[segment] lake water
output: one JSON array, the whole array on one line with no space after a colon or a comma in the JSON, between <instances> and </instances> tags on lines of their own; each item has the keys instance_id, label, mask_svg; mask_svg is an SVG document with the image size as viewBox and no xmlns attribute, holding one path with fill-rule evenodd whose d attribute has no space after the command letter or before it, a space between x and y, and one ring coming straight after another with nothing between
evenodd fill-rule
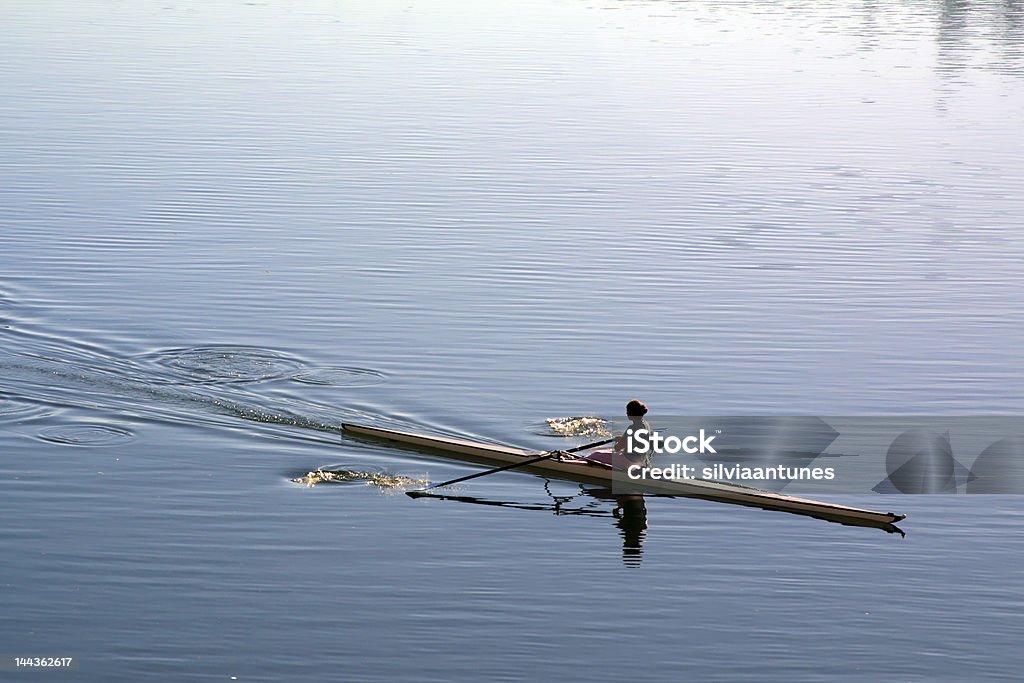
<instances>
[{"instance_id":1,"label":"lake water","mask_svg":"<svg viewBox=\"0 0 1024 683\"><path fill-rule=\"evenodd\" d=\"M473 681L596 680L925 681L1016 680L1023 667L1022 499L1010 496L844 496L840 502L903 511L907 536L696 500L648 499L646 529L613 517L614 504L571 485L516 472L465 483L454 492L480 501L408 499L391 478L442 480L479 469L342 436L342 421L372 422L546 449L582 442L553 436L545 420L565 416L617 417L634 395L662 414L1024 415L1024 153L1024 2L590 2L88 2L4 3L0 18L0 338L0 653L77 656L77 672L4 672L11 680L138 681ZM292 481L318 469L362 474L350 482L307 486Z\"/></svg>"}]
</instances>

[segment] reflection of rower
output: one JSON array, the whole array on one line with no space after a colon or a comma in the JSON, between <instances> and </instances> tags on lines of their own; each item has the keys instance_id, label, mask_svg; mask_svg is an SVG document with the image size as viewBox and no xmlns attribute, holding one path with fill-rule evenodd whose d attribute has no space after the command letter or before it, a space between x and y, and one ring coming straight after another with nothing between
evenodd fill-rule
<instances>
[{"instance_id":1,"label":"reflection of rower","mask_svg":"<svg viewBox=\"0 0 1024 683\"><path fill-rule=\"evenodd\" d=\"M622 531L623 542L622 557L625 564L631 566L638 566L642 558L642 545L646 535L647 525L647 512L644 497L640 495L617 496L618 507L612 512L618 519L617 527Z\"/></svg>"},{"instance_id":2,"label":"reflection of rower","mask_svg":"<svg viewBox=\"0 0 1024 683\"><path fill-rule=\"evenodd\" d=\"M642 559L642 546L645 539L648 526L647 519L647 512L644 495L632 494L623 495L614 493L608 489L585 489L584 492L596 498L606 500L615 500L616 506L611 513L617 520L616 526L620 529L622 537L622 558L625 565L632 566L638 566Z\"/></svg>"}]
</instances>

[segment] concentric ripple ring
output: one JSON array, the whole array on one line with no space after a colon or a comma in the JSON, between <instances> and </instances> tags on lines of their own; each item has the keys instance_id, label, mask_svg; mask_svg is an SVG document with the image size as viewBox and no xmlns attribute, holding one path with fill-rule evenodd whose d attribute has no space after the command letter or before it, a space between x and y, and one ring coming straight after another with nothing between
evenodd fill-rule
<instances>
[{"instance_id":1,"label":"concentric ripple ring","mask_svg":"<svg viewBox=\"0 0 1024 683\"><path fill-rule=\"evenodd\" d=\"M57 425L41 429L37 435L40 440L64 445L79 446L109 446L134 440L134 433L127 428L104 424L82 423Z\"/></svg>"},{"instance_id":2,"label":"concentric ripple ring","mask_svg":"<svg viewBox=\"0 0 1024 683\"><path fill-rule=\"evenodd\" d=\"M246 346L200 346L160 350L146 355L144 359L157 363L171 372L169 377L157 378L157 382L204 384L237 384L254 383L289 377L302 370L305 364L299 359L276 350Z\"/></svg>"}]
</instances>

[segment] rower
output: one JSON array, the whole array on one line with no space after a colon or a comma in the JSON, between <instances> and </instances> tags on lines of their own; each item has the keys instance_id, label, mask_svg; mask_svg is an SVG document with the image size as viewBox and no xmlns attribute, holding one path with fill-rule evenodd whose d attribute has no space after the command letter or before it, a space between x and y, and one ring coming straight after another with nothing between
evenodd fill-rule
<instances>
[{"instance_id":1,"label":"rower","mask_svg":"<svg viewBox=\"0 0 1024 683\"><path fill-rule=\"evenodd\" d=\"M643 430L650 434L652 430L650 426L644 418L648 411L647 405L640 401L635 399L628 402L626 406L626 415L630 423L621 436L615 442L615 454L627 461L626 468L630 464L650 464L650 453L636 453L630 447L630 438L635 432Z\"/></svg>"},{"instance_id":2,"label":"rower","mask_svg":"<svg viewBox=\"0 0 1024 683\"><path fill-rule=\"evenodd\" d=\"M650 427L644 418L648 411L647 405L640 401L635 399L628 402L626 409L626 416L631 422L621 436L616 438L613 449L594 451L587 455L585 459L619 470L625 470L632 464L650 465L650 453L636 453L630 452L630 437L635 431L644 430L651 431Z\"/></svg>"}]
</instances>

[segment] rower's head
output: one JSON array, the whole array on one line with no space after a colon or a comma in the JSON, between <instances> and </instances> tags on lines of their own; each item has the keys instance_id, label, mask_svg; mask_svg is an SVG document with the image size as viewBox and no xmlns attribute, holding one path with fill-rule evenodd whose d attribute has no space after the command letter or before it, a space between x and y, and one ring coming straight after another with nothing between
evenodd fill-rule
<instances>
[{"instance_id":1,"label":"rower's head","mask_svg":"<svg viewBox=\"0 0 1024 683\"><path fill-rule=\"evenodd\" d=\"M641 418L647 414L648 410L647 406L641 401L634 399L629 402L626 407L626 416L632 418Z\"/></svg>"}]
</instances>

